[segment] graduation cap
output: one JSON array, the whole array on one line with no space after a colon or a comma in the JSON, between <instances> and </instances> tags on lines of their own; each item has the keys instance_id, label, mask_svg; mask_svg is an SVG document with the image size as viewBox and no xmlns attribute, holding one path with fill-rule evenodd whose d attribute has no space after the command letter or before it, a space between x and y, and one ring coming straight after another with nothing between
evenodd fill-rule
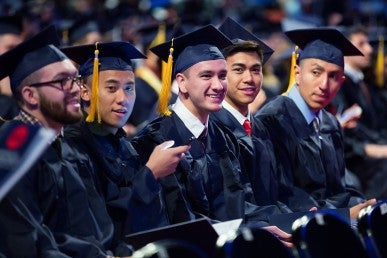
<instances>
[{"instance_id":1,"label":"graduation cap","mask_svg":"<svg viewBox=\"0 0 387 258\"><path fill-rule=\"evenodd\" d=\"M215 60L224 58L220 50L232 44L231 40L212 25L207 25L194 31L175 38L169 41L149 49L164 61L168 63L167 71L163 72L163 76L162 81L163 83L160 95L158 113L168 115L171 114L167 107L171 93L170 88L172 77L171 75L175 76L176 74L184 71L197 63L204 61Z\"/></svg>"},{"instance_id":2,"label":"graduation cap","mask_svg":"<svg viewBox=\"0 0 387 258\"><path fill-rule=\"evenodd\" d=\"M22 17L18 15L10 15L6 16L1 16L0 19L0 35L5 34L13 34L20 35L22 31L23 27L22 22Z\"/></svg>"},{"instance_id":3,"label":"graduation cap","mask_svg":"<svg viewBox=\"0 0 387 258\"><path fill-rule=\"evenodd\" d=\"M125 242L131 245L136 249L143 247L149 243L155 242L163 240L176 240L183 241L194 244L199 247L203 250L210 255L214 253L216 246L216 242L219 236L214 228L206 218L203 218L195 220L189 221L174 224L169 226L161 227L128 235L125 238Z\"/></svg>"},{"instance_id":4,"label":"graduation cap","mask_svg":"<svg viewBox=\"0 0 387 258\"><path fill-rule=\"evenodd\" d=\"M302 50L299 54L298 60L309 58L315 58L344 67L344 63L343 56L352 56L363 55L343 34L336 29L332 28L309 28L307 29L302 29L287 31L284 33L288 38Z\"/></svg>"},{"instance_id":5,"label":"graduation cap","mask_svg":"<svg viewBox=\"0 0 387 258\"><path fill-rule=\"evenodd\" d=\"M16 89L27 76L39 69L50 64L68 59L57 47L60 43L55 26L51 25L46 28L34 36L27 40L26 40L7 52L0 56L0 80L8 76L10 77L11 89L15 95Z\"/></svg>"},{"instance_id":6,"label":"graduation cap","mask_svg":"<svg viewBox=\"0 0 387 258\"><path fill-rule=\"evenodd\" d=\"M130 43L122 41L116 41L118 42L113 42L90 44L77 46L65 47L61 49L67 56L75 62L80 65L79 74L83 77L87 77L92 75L92 97L90 105L90 111L86 121L93 122L97 114L98 122L101 122L99 111L98 94L98 75L99 71L111 70L128 71L126 70L133 71L131 59L146 58L146 56Z\"/></svg>"},{"instance_id":7,"label":"graduation cap","mask_svg":"<svg viewBox=\"0 0 387 258\"><path fill-rule=\"evenodd\" d=\"M141 25L137 29L137 33L139 33L141 38L142 45L146 48L151 48L155 46L163 43L166 41L178 36L183 35L182 27L178 24L167 22L153 22Z\"/></svg>"},{"instance_id":8,"label":"graduation cap","mask_svg":"<svg viewBox=\"0 0 387 258\"><path fill-rule=\"evenodd\" d=\"M263 57L262 64L264 64L270 57L274 52L274 50L272 49L262 41L253 34L251 33L242 26L237 22L228 16L225 21L220 25L219 30L232 40L233 43L236 44L245 41L253 41L258 42L262 49Z\"/></svg>"},{"instance_id":9,"label":"graduation cap","mask_svg":"<svg viewBox=\"0 0 387 258\"><path fill-rule=\"evenodd\" d=\"M285 93L289 91L294 82L294 67L297 59L300 61L307 58L313 58L322 60L327 62L332 63L344 68L344 56L352 56L363 55L341 32L333 28L308 28L306 29L298 29L284 32L287 37L296 45L294 53L292 55L292 59L290 73L289 85Z\"/></svg>"},{"instance_id":10,"label":"graduation cap","mask_svg":"<svg viewBox=\"0 0 387 258\"><path fill-rule=\"evenodd\" d=\"M97 32L100 33L100 31L98 23L92 19L91 19L87 17L84 17L74 22L68 30L68 36L67 34L69 46L70 45L72 45L80 40L84 37L89 33L93 32Z\"/></svg>"}]
</instances>

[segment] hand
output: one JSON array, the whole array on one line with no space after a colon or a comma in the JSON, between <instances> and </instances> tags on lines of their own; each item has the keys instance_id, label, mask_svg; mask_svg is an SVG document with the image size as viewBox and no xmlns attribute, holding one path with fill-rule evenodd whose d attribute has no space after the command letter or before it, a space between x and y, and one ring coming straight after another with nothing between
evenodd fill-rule
<instances>
[{"instance_id":1,"label":"hand","mask_svg":"<svg viewBox=\"0 0 387 258\"><path fill-rule=\"evenodd\" d=\"M292 248L293 246L292 239L292 235L283 231L279 228L276 226L267 226L262 228L270 232L278 238L283 244L289 248Z\"/></svg>"},{"instance_id":2,"label":"hand","mask_svg":"<svg viewBox=\"0 0 387 258\"><path fill-rule=\"evenodd\" d=\"M184 153L188 151L190 147L189 145L185 145L176 147L169 147L172 141L168 141L156 146L150 156L146 165L152 172L156 180L157 179L164 177L174 172L177 166L181 159L185 157Z\"/></svg>"},{"instance_id":3,"label":"hand","mask_svg":"<svg viewBox=\"0 0 387 258\"><path fill-rule=\"evenodd\" d=\"M357 104L355 103L341 114L337 114L336 116L338 120L340 123L341 127L349 129L351 129L357 126L357 122L359 118L360 119L362 112L362 111L361 107Z\"/></svg>"},{"instance_id":4,"label":"hand","mask_svg":"<svg viewBox=\"0 0 387 258\"><path fill-rule=\"evenodd\" d=\"M364 202L354 206L350 208L350 217L352 220L356 220L358 217L360 210L370 205L372 205L376 203L376 199L374 198L372 199L370 199Z\"/></svg>"},{"instance_id":5,"label":"hand","mask_svg":"<svg viewBox=\"0 0 387 258\"><path fill-rule=\"evenodd\" d=\"M387 145L385 144L377 144L367 143L364 145L364 149L367 156L373 158L378 159L383 158L387 158Z\"/></svg>"}]
</instances>

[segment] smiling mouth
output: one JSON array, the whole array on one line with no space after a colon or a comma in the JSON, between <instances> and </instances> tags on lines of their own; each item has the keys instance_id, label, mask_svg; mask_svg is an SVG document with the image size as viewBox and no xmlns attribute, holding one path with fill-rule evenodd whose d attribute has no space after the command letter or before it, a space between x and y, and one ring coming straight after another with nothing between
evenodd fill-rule
<instances>
[{"instance_id":1,"label":"smiling mouth","mask_svg":"<svg viewBox=\"0 0 387 258\"><path fill-rule=\"evenodd\" d=\"M127 112L127 110L114 110L114 112L121 114L126 114Z\"/></svg>"},{"instance_id":2,"label":"smiling mouth","mask_svg":"<svg viewBox=\"0 0 387 258\"><path fill-rule=\"evenodd\" d=\"M67 101L67 105L80 106L80 102L78 100L75 99Z\"/></svg>"}]
</instances>

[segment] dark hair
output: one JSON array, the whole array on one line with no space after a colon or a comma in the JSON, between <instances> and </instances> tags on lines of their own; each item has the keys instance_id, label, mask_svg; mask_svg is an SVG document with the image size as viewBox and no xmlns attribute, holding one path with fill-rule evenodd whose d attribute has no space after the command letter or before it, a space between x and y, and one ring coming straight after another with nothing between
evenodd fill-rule
<instances>
[{"instance_id":1,"label":"dark hair","mask_svg":"<svg viewBox=\"0 0 387 258\"><path fill-rule=\"evenodd\" d=\"M360 24L356 24L352 26L351 26L344 30L343 34L349 39L350 39L353 34L361 34L368 35L368 31L366 27Z\"/></svg>"},{"instance_id":2,"label":"dark hair","mask_svg":"<svg viewBox=\"0 0 387 258\"><path fill-rule=\"evenodd\" d=\"M230 56L236 53L241 52L256 52L260 58L261 62L263 59L263 52L262 48L258 42L249 40L247 41L243 41L235 43L223 49L223 51L222 51L225 58L226 59Z\"/></svg>"}]
</instances>

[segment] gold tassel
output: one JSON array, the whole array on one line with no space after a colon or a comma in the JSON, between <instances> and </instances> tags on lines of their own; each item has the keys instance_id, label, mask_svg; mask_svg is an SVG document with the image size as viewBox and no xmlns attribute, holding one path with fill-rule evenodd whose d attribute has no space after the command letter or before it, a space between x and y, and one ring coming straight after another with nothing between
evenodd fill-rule
<instances>
[{"instance_id":1,"label":"gold tassel","mask_svg":"<svg viewBox=\"0 0 387 258\"><path fill-rule=\"evenodd\" d=\"M100 109L99 104L99 89L98 85L99 77L99 59L98 57L99 53L98 46L98 42L95 43L96 48L94 54L95 54L93 67L92 82L91 96L89 113L86 119L87 122L94 122L95 118L96 114L98 123L101 123Z\"/></svg>"},{"instance_id":2,"label":"gold tassel","mask_svg":"<svg viewBox=\"0 0 387 258\"><path fill-rule=\"evenodd\" d=\"M376 82L379 87L384 87L384 40L383 36L380 36L379 39L378 49L376 61L375 70Z\"/></svg>"},{"instance_id":3,"label":"gold tassel","mask_svg":"<svg viewBox=\"0 0 387 258\"><path fill-rule=\"evenodd\" d=\"M171 112L168 108L169 101L171 96L171 90L173 59L173 38L172 41L170 51L168 58L168 62L166 64L163 60L162 65L162 85L160 94L159 98L158 113L159 115L163 115L170 116Z\"/></svg>"},{"instance_id":4,"label":"gold tassel","mask_svg":"<svg viewBox=\"0 0 387 258\"><path fill-rule=\"evenodd\" d=\"M153 40L150 44L149 48L151 48L160 44L164 43L166 40L166 25L164 24L160 24L158 29L158 33L157 34Z\"/></svg>"},{"instance_id":5,"label":"gold tassel","mask_svg":"<svg viewBox=\"0 0 387 258\"><path fill-rule=\"evenodd\" d=\"M296 64L297 56L298 46L295 46L295 48L293 52L292 51L291 60L291 65L289 73L289 81L288 86L285 92L281 94L283 95L287 94L289 92L295 81L294 76L294 68Z\"/></svg>"},{"instance_id":6,"label":"gold tassel","mask_svg":"<svg viewBox=\"0 0 387 258\"><path fill-rule=\"evenodd\" d=\"M70 30L66 29L62 32L62 42L64 45L68 45L69 43L69 31Z\"/></svg>"}]
</instances>

